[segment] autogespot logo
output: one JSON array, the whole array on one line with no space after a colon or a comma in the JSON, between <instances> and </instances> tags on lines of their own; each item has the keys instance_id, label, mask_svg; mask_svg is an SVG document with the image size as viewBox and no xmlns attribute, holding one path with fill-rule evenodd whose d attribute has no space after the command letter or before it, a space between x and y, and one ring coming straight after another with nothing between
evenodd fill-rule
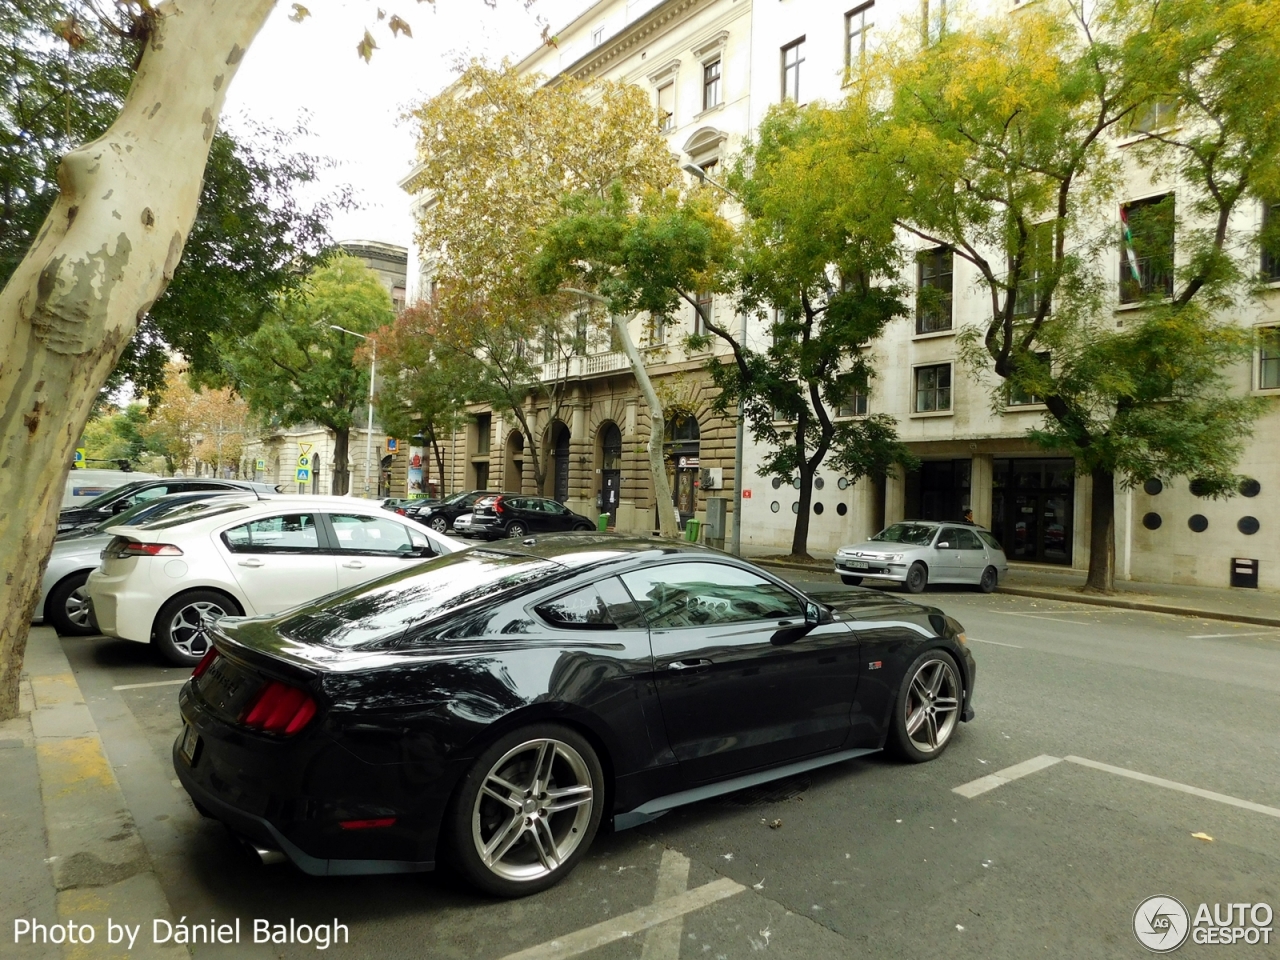
<instances>
[{"instance_id":1,"label":"autogespot logo","mask_svg":"<svg viewBox=\"0 0 1280 960\"><path fill-rule=\"evenodd\" d=\"M1172 897L1160 895L1151 897L1140 903L1134 915L1133 922L1134 933L1140 943L1152 952L1167 953L1178 949L1187 939L1190 923L1189 913L1181 902Z\"/></svg>"}]
</instances>

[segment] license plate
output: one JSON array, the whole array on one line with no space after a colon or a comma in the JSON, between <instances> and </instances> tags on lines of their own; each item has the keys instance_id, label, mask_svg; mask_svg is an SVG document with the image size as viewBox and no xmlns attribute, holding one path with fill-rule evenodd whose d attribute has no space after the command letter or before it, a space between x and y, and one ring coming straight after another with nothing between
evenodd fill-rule
<instances>
[{"instance_id":1,"label":"license plate","mask_svg":"<svg viewBox=\"0 0 1280 960\"><path fill-rule=\"evenodd\" d=\"M184 729L179 747L179 754L189 763L193 763L195 754L199 741L199 736L195 729L192 725L187 724Z\"/></svg>"},{"instance_id":2,"label":"license plate","mask_svg":"<svg viewBox=\"0 0 1280 960\"><path fill-rule=\"evenodd\" d=\"M869 568L869 564L867 562L859 561L851 561L849 566L854 569L865 570Z\"/></svg>"}]
</instances>

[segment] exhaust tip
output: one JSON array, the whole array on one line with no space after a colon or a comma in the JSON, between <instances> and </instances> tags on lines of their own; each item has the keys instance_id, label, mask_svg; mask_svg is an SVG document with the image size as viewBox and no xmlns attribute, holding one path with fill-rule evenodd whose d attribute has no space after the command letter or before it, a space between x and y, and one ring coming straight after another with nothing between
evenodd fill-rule
<instances>
[{"instance_id":1,"label":"exhaust tip","mask_svg":"<svg viewBox=\"0 0 1280 960\"><path fill-rule=\"evenodd\" d=\"M258 856L263 865L268 866L287 862L288 858L282 851L272 848L259 846L258 844L252 842L251 847Z\"/></svg>"}]
</instances>

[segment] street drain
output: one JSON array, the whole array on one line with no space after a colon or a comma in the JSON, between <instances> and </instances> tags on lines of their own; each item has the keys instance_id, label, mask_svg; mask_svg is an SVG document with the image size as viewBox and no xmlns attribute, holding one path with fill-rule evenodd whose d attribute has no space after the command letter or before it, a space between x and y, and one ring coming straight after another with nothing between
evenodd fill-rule
<instances>
[{"instance_id":1,"label":"street drain","mask_svg":"<svg viewBox=\"0 0 1280 960\"><path fill-rule=\"evenodd\" d=\"M811 781L809 776L798 775L751 787L719 797L715 802L726 806L745 807L784 802L798 797L810 787Z\"/></svg>"}]
</instances>

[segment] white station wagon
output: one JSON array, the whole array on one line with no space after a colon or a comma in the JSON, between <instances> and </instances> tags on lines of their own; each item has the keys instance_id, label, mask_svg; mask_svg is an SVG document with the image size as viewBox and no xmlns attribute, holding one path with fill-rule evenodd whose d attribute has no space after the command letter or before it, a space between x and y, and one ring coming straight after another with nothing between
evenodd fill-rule
<instances>
[{"instance_id":1,"label":"white station wagon","mask_svg":"<svg viewBox=\"0 0 1280 960\"><path fill-rule=\"evenodd\" d=\"M928 583L974 584L984 592L994 591L1000 577L1008 573L1008 561L999 543L989 531L971 524L910 520L893 524L867 541L839 548L835 557L835 571L846 585L858 585L866 577L890 580L904 584L910 593L920 593Z\"/></svg>"},{"instance_id":2,"label":"white station wagon","mask_svg":"<svg viewBox=\"0 0 1280 960\"><path fill-rule=\"evenodd\" d=\"M462 546L407 518L385 511L377 502L331 496L276 496L269 499L225 497L193 503L154 522L105 529L115 536L103 551L101 567L90 574L86 586L100 630L107 635L155 645L164 658L179 665L195 665L208 649L201 623L205 617L272 614L400 570L431 557L457 552Z\"/></svg>"}]
</instances>

